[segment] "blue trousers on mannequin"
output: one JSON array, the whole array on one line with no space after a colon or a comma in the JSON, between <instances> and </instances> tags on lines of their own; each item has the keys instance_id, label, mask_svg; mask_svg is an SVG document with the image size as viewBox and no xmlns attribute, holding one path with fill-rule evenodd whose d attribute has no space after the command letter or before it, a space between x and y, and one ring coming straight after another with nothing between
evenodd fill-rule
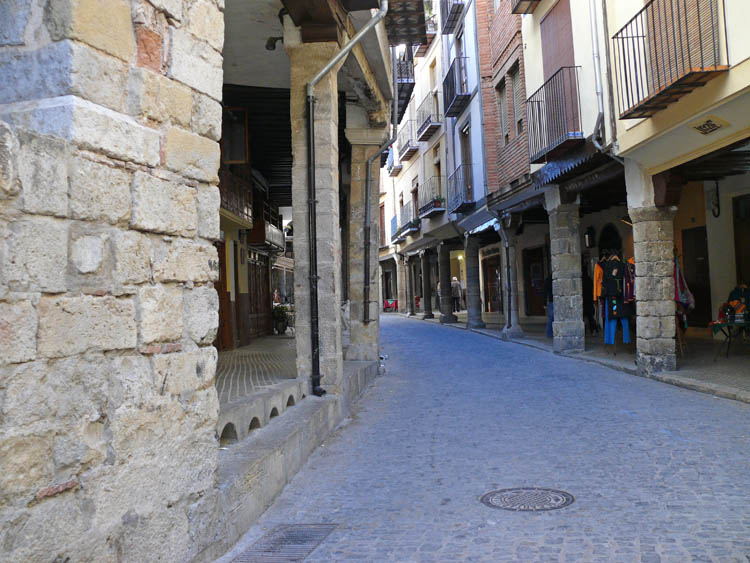
<instances>
[{"instance_id":1,"label":"blue trousers on mannequin","mask_svg":"<svg viewBox=\"0 0 750 563\"><path fill-rule=\"evenodd\" d=\"M608 309L609 311L608 303L605 303L604 310L605 308L605 320L604 343L611 345L615 343L615 338L617 327L617 323L618 319L610 319L608 315ZM630 343L629 326L629 319L626 317L620 317L623 331L623 343Z\"/></svg>"}]
</instances>

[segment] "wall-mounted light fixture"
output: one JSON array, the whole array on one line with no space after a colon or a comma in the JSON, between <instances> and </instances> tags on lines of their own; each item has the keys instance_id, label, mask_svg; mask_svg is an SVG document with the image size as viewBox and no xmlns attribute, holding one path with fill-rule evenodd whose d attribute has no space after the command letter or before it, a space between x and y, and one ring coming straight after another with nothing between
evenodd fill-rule
<instances>
[{"instance_id":1,"label":"wall-mounted light fixture","mask_svg":"<svg viewBox=\"0 0 750 563\"><path fill-rule=\"evenodd\" d=\"M593 226L589 226L586 230L584 234L584 242L586 248L591 248L596 246L596 241L595 230Z\"/></svg>"}]
</instances>

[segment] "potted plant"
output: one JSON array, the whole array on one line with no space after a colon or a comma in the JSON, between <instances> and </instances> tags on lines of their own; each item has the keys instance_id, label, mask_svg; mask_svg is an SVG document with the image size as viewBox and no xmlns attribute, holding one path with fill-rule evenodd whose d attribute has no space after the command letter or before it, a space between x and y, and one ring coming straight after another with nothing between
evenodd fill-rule
<instances>
[{"instance_id":1,"label":"potted plant","mask_svg":"<svg viewBox=\"0 0 750 563\"><path fill-rule=\"evenodd\" d=\"M286 332L288 325L288 314L287 316L288 309L286 306L280 305L276 305L273 309L273 315L274 328L277 334L282 335Z\"/></svg>"}]
</instances>

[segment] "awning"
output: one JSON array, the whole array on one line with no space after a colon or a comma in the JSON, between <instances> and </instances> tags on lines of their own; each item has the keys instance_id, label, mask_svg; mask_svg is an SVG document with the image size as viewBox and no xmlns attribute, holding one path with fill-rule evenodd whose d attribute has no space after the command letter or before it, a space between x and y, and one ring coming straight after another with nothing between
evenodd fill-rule
<instances>
[{"instance_id":1,"label":"awning","mask_svg":"<svg viewBox=\"0 0 750 563\"><path fill-rule=\"evenodd\" d=\"M498 220L495 218L493 218L467 232L471 235L477 234L489 230L494 230L496 224L498 224Z\"/></svg>"},{"instance_id":2,"label":"awning","mask_svg":"<svg viewBox=\"0 0 750 563\"><path fill-rule=\"evenodd\" d=\"M484 205L479 208L470 215L458 221L458 227L466 231L472 231L478 227L496 218L495 215L490 212L486 205Z\"/></svg>"}]
</instances>

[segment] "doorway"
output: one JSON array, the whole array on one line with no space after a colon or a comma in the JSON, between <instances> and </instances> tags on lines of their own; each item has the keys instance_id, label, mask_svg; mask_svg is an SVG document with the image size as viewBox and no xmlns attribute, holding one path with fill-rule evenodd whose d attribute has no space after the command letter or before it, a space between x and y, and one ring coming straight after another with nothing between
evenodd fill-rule
<instances>
[{"instance_id":1,"label":"doorway","mask_svg":"<svg viewBox=\"0 0 750 563\"><path fill-rule=\"evenodd\" d=\"M524 274L525 298L525 307L527 316L545 316L544 287L544 278L545 246L523 249L522 255Z\"/></svg>"},{"instance_id":2,"label":"doorway","mask_svg":"<svg viewBox=\"0 0 750 563\"><path fill-rule=\"evenodd\" d=\"M706 327L712 318L710 278L708 255L707 232L705 226L682 230L683 257L682 258L685 280L695 299L695 309L688 313L688 326L695 326Z\"/></svg>"},{"instance_id":3,"label":"doorway","mask_svg":"<svg viewBox=\"0 0 750 563\"><path fill-rule=\"evenodd\" d=\"M737 284L746 284L750 285L750 194L733 198L733 212L736 262Z\"/></svg>"},{"instance_id":4,"label":"doorway","mask_svg":"<svg viewBox=\"0 0 750 563\"><path fill-rule=\"evenodd\" d=\"M227 274L226 248L224 242L218 242L216 245L219 261L219 266L218 279L214 283L214 287L218 294L219 300L219 324L217 334L214 344L218 351L232 349L234 345L234 339L231 320L232 310L231 302L228 285Z\"/></svg>"},{"instance_id":5,"label":"doorway","mask_svg":"<svg viewBox=\"0 0 750 563\"><path fill-rule=\"evenodd\" d=\"M502 302L500 278L501 278L501 267L499 254L484 258L482 265L483 267L484 312L502 312Z\"/></svg>"}]
</instances>

